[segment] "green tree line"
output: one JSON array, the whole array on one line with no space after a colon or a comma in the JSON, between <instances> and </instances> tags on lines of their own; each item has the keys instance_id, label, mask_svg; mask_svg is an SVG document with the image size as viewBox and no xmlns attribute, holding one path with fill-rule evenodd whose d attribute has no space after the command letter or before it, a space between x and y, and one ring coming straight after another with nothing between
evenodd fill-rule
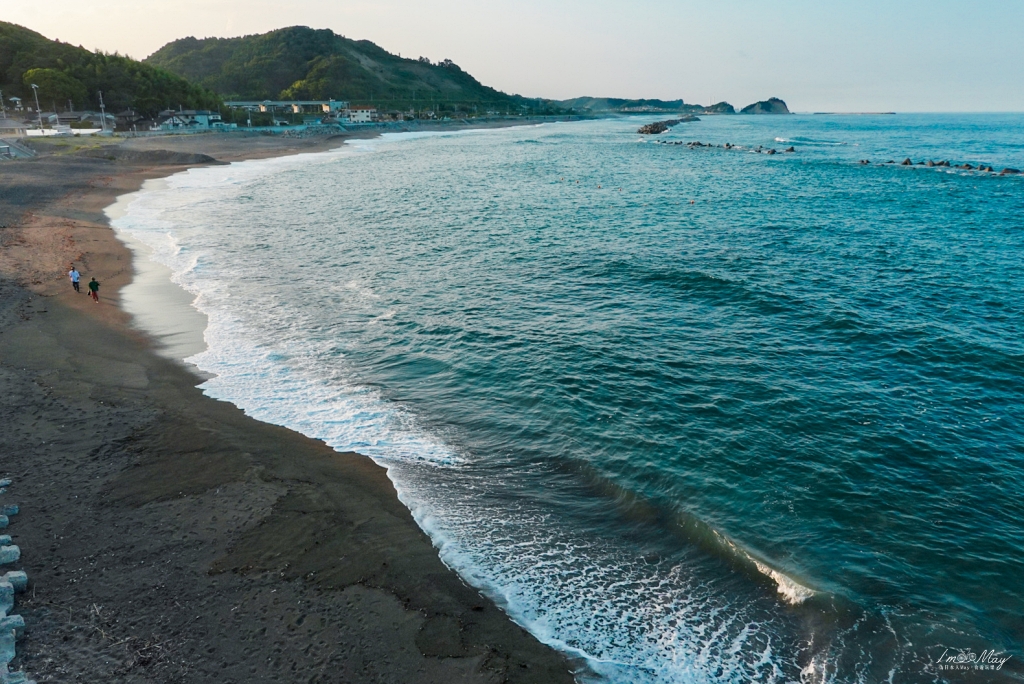
<instances>
[{"instance_id":1,"label":"green tree line","mask_svg":"<svg viewBox=\"0 0 1024 684\"><path fill-rule=\"evenodd\" d=\"M222 100L213 92L160 68L120 55L95 52L49 39L33 31L14 24L0 22L0 88L9 109L11 96L20 97L27 106L35 106L31 84L37 85L40 105L44 110L69 108L69 104L78 110L99 108L99 94L101 90L108 113L131 109L150 116L166 108L220 109Z\"/></svg>"}]
</instances>

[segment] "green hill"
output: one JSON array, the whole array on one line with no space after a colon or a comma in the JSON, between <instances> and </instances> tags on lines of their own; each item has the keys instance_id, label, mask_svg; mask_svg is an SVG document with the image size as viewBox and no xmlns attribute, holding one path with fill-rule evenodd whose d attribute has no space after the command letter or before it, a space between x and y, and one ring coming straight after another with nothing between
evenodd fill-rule
<instances>
[{"instance_id":1,"label":"green hill","mask_svg":"<svg viewBox=\"0 0 1024 684\"><path fill-rule=\"evenodd\" d=\"M166 71L123 56L94 52L44 37L40 34L15 24L0 22L0 89L8 106L12 96L21 97L27 106L33 103L32 83L38 84L40 105L44 110L67 109L69 99L75 110L98 109L98 91L102 91L108 113L130 108L144 114L153 114L164 108L217 109L220 104L219 98L213 93Z\"/></svg>"},{"instance_id":2,"label":"green hill","mask_svg":"<svg viewBox=\"0 0 1024 684\"><path fill-rule=\"evenodd\" d=\"M506 94L484 85L448 59L434 64L425 58L407 59L390 53L371 42L352 40L329 31L296 26L237 38L183 38L167 44L148 57L145 62L184 77L216 92L228 100L299 99L329 99L346 100L356 104L373 104L379 108L434 107L440 110L465 109L482 113L488 109L516 112L550 109L546 103Z\"/></svg>"}]
</instances>

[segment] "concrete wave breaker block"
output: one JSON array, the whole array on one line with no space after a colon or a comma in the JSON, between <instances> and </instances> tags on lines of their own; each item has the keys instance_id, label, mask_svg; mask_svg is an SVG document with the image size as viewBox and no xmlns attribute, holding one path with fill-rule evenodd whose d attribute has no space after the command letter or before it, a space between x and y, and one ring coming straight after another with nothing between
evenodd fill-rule
<instances>
[{"instance_id":1,"label":"concrete wave breaker block","mask_svg":"<svg viewBox=\"0 0 1024 684\"><path fill-rule=\"evenodd\" d=\"M7 664L2 662L2 658L0 658L0 684L36 684L35 681L28 679L24 672L17 671L13 672L9 672Z\"/></svg>"},{"instance_id":2,"label":"concrete wave breaker block","mask_svg":"<svg viewBox=\"0 0 1024 684\"><path fill-rule=\"evenodd\" d=\"M13 482L12 480L8 478L3 478L5 479L0 479L0 487L6 487L10 486Z\"/></svg>"},{"instance_id":3,"label":"concrete wave breaker block","mask_svg":"<svg viewBox=\"0 0 1024 684\"><path fill-rule=\"evenodd\" d=\"M8 535L0 535L0 546L7 546L13 544L12 538Z\"/></svg>"},{"instance_id":4,"label":"concrete wave breaker block","mask_svg":"<svg viewBox=\"0 0 1024 684\"><path fill-rule=\"evenodd\" d=\"M13 630L8 630L0 634L0 682L4 682L3 675L7 670L7 664L11 662L15 656L15 634Z\"/></svg>"},{"instance_id":5,"label":"concrete wave breaker block","mask_svg":"<svg viewBox=\"0 0 1024 684\"><path fill-rule=\"evenodd\" d=\"M15 592L22 592L27 589L28 581L28 575L23 571L10 571L1 576L0 577L0 582L9 582L13 587Z\"/></svg>"},{"instance_id":6,"label":"concrete wave breaker block","mask_svg":"<svg viewBox=\"0 0 1024 684\"><path fill-rule=\"evenodd\" d=\"M20 548L16 545L11 545L9 546L0 546L0 565L17 562L20 558Z\"/></svg>"},{"instance_id":7,"label":"concrete wave breaker block","mask_svg":"<svg viewBox=\"0 0 1024 684\"><path fill-rule=\"evenodd\" d=\"M0 506L0 514L7 516L16 515L19 513L19 506L15 504L9 504Z\"/></svg>"},{"instance_id":8,"label":"concrete wave breaker block","mask_svg":"<svg viewBox=\"0 0 1024 684\"><path fill-rule=\"evenodd\" d=\"M11 615L1 618L0 619L0 634L7 633L13 631L16 637L20 637L25 629L25 625L24 618L19 615Z\"/></svg>"},{"instance_id":9,"label":"concrete wave breaker block","mask_svg":"<svg viewBox=\"0 0 1024 684\"><path fill-rule=\"evenodd\" d=\"M0 617L5 617L12 610L14 603L14 598L15 590L13 584L4 580L0 580Z\"/></svg>"},{"instance_id":10,"label":"concrete wave breaker block","mask_svg":"<svg viewBox=\"0 0 1024 684\"><path fill-rule=\"evenodd\" d=\"M9 524L9 518L5 515L0 515L0 529L6 528Z\"/></svg>"}]
</instances>

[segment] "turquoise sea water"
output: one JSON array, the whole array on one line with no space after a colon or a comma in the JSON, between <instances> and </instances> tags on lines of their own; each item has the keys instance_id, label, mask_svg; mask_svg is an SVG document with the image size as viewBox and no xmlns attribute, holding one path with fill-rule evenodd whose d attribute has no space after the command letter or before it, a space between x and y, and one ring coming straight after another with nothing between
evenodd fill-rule
<instances>
[{"instance_id":1,"label":"turquoise sea water","mask_svg":"<svg viewBox=\"0 0 1024 684\"><path fill-rule=\"evenodd\" d=\"M210 319L207 351L190 359L215 377L203 388L256 416L367 454L381 462L445 560L543 640L585 659L591 677L624 682L1021 681L1024 670L1024 178L880 164L908 157L1024 168L1024 115L711 117L650 140L634 134L641 120L612 120L450 134L402 134L352 143L335 152L193 170L141 195L116 224L151 245ZM940 670L941 656L990 649L1011 657L999 671ZM796 146L793 155L657 144L655 140L774 147Z\"/></svg>"}]
</instances>

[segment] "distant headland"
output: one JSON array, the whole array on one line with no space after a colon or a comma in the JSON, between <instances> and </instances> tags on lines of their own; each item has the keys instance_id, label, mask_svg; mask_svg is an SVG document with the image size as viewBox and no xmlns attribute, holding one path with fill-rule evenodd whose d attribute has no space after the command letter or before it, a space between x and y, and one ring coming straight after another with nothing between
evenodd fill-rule
<instances>
[{"instance_id":1,"label":"distant headland","mask_svg":"<svg viewBox=\"0 0 1024 684\"><path fill-rule=\"evenodd\" d=\"M790 114L788 107L782 99L774 97L748 105L737 111L733 105L724 101L709 105L687 104L681 99L668 101L653 99L638 99L634 100L613 98L581 97L567 100L553 101L553 104L573 113L600 114L616 113L621 114L655 114L659 113L691 115L775 114Z\"/></svg>"}]
</instances>

